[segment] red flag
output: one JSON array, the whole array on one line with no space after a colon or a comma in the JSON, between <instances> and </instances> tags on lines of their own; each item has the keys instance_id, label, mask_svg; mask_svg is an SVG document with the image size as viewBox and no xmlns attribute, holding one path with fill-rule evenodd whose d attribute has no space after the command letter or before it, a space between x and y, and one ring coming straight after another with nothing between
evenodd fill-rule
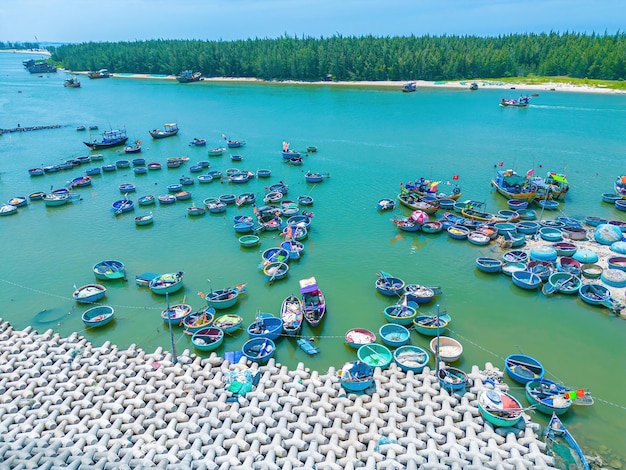
<instances>
[{"instance_id":1,"label":"red flag","mask_svg":"<svg viewBox=\"0 0 626 470\"><path fill-rule=\"evenodd\" d=\"M534 174L534 168L533 170L532 168L528 170L526 174L526 177L529 178Z\"/></svg>"},{"instance_id":2,"label":"red flag","mask_svg":"<svg viewBox=\"0 0 626 470\"><path fill-rule=\"evenodd\" d=\"M503 166L504 162L502 161L498 163L498 166L501 167Z\"/></svg>"},{"instance_id":3,"label":"red flag","mask_svg":"<svg viewBox=\"0 0 626 470\"><path fill-rule=\"evenodd\" d=\"M459 179L459 175L457 174L458 175L453 175L452 180L456 180L455 181Z\"/></svg>"}]
</instances>

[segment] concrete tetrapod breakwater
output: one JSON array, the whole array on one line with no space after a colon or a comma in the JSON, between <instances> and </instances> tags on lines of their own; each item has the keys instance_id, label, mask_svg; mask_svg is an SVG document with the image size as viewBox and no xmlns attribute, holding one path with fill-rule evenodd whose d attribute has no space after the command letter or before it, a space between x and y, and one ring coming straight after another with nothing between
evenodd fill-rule
<instances>
[{"instance_id":1,"label":"concrete tetrapod breakwater","mask_svg":"<svg viewBox=\"0 0 626 470\"><path fill-rule=\"evenodd\" d=\"M478 392L485 387L506 388L500 371L487 364L485 371L473 366L468 389L463 395L451 395L441 389L433 371L426 369L422 373L404 372L393 365L385 370L376 369L375 385L362 394L345 393L333 367L324 375L300 365L293 371L271 360L265 367L239 360L235 365L214 354L204 359L184 351L176 363L160 348L150 355L134 346L122 351L109 343L97 348L75 333L64 339L50 330L40 334L29 327L19 332L0 319L0 468L82 468L123 469L151 467L173 469L432 469L506 469L551 468L552 458L544 454L545 446L538 436L540 426L525 415L520 428L493 428L481 419L476 400ZM233 380L246 382L245 376L259 379L248 393L231 392Z\"/></svg>"}]
</instances>

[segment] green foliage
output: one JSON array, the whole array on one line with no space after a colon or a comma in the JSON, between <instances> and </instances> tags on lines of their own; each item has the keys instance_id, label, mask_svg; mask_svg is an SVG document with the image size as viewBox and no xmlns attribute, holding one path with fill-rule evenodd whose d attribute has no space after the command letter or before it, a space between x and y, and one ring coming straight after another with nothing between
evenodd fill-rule
<instances>
[{"instance_id":1,"label":"green foliage","mask_svg":"<svg viewBox=\"0 0 626 470\"><path fill-rule=\"evenodd\" d=\"M202 72L204 76L250 77L271 80L318 81L328 75L339 81L431 80L458 80L487 77L563 76L596 80L623 80L626 76L626 36L622 32L612 35L588 35L572 33L517 34L494 37L460 36L358 37L300 38L284 36L276 39L252 39L233 41L159 40L113 43L87 43L59 46L53 52L53 59L69 70L90 70L103 68L120 73L175 74L187 69Z\"/></svg>"}]
</instances>

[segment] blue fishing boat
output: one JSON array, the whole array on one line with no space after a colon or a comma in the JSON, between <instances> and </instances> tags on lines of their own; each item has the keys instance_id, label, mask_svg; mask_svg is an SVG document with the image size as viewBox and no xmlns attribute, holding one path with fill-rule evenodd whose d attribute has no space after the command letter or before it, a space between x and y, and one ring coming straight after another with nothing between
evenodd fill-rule
<instances>
[{"instance_id":1,"label":"blue fishing boat","mask_svg":"<svg viewBox=\"0 0 626 470\"><path fill-rule=\"evenodd\" d=\"M436 315L417 315L413 320L413 328L419 333L425 336L433 337L445 332L452 318L444 311L443 313L439 313Z\"/></svg>"},{"instance_id":2,"label":"blue fishing boat","mask_svg":"<svg viewBox=\"0 0 626 470\"><path fill-rule=\"evenodd\" d=\"M263 272L265 276L265 280L270 283L276 280L280 280L285 278L289 271L289 266L287 263L280 261L275 261L267 264L263 267Z\"/></svg>"},{"instance_id":3,"label":"blue fishing boat","mask_svg":"<svg viewBox=\"0 0 626 470\"><path fill-rule=\"evenodd\" d=\"M410 325L416 316L417 314L417 308L410 305L395 304L385 307L384 312L385 318L391 323L402 325Z\"/></svg>"},{"instance_id":4,"label":"blue fishing boat","mask_svg":"<svg viewBox=\"0 0 626 470\"><path fill-rule=\"evenodd\" d=\"M192 308L190 305L181 303L172 305L162 310L161 315L164 322L175 326L182 326L185 317L192 313Z\"/></svg>"},{"instance_id":5,"label":"blue fishing boat","mask_svg":"<svg viewBox=\"0 0 626 470\"><path fill-rule=\"evenodd\" d=\"M580 277L570 272L555 272L549 275L548 281L543 290L544 292L553 293L560 292L564 294L577 294L582 284L582 281Z\"/></svg>"},{"instance_id":6,"label":"blue fishing boat","mask_svg":"<svg viewBox=\"0 0 626 470\"><path fill-rule=\"evenodd\" d=\"M396 323L388 323L383 325L379 329L379 335L383 343L384 343L388 346L395 348L407 344L410 338L410 333L408 329L401 325Z\"/></svg>"},{"instance_id":7,"label":"blue fishing boat","mask_svg":"<svg viewBox=\"0 0 626 470\"><path fill-rule=\"evenodd\" d=\"M100 280L111 280L124 279L126 278L125 267L124 263L120 261L116 260L104 260L95 264L92 269L96 278Z\"/></svg>"},{"instance_id":8,"label":"blue fishing boat","mask_svg":"<svg viewBox=\"0 0 626 470\"><path fill-rule=\"evenodd\" d=\"M383 295L390 296L395 296L400 297L405 284L403 280L399 278L393 276L383 271L381 271L375 275L378 277L375 283L376 290Z\"/></svg>"},{"instance_id":9,"label":"blue fishing boat","mask_svg":"<svg viewBox=\"0 0 626 470\"><path fill-rule=\"evenodd\" d=\"M275 352L275 344L271 339L265 338L254 338L247 341L242 347L242 352L247 359L258 364L266 364Z\"/></svg>"},{"instance_id":10,"label":"blue fishing boat","mask_svg":"<svg viewBox=\"0 0 626 470\"><path fill-rule=\"evenodd\" d=\"M536 379L540 379L543 377L545 370L542 364L536 358L522 354L513 354L505 357L505 369L508 375L516 382L521 384L525 384L530 381Z\"/></svg>"},{"instance_id":11,"label":"blue fishing boat","mask_svg":"<svg viewBox=\"0 0 626 470\"><path fill-rule=\"evenodd\" d=\"M357 349L366 344L373 344L376 340L376 335L371 331L366 329L360 328L352 328L346 332L345 337L346 342L351 348Z\"/></svg>"},{"instance_id":12,"label":"blue fishing boat","mask_svg":"<svg viewBox=\"0 0 626 470\"><path fill-rule=\"evenodd\" d=\"M238 240L241 246L246 248L255 246L259 244L260 242L260 237L256 235L245 235L241 237L240 236Z\"/></svg>"},{"instance_id":13,"label":"blue fishing boat","mask_svg":"<svg viewBox=\"0 0 626 470\"><path fill-rule=\"evenodd\" d=\"M289 259L289 251L283 248L279 247L272 247L267 249L262 252L262 258L261 267L265 266L270 263L275 262L282 262L286 263Z\"/></svg>"},{"instance_id":14,"label":"blue fishing boat","mask_svg":"<svg viewBox=\"0 0 626 470\"><path fill-rule=\"evenodd\" d=\"M358 359L363 362L372 367L379 367L383 369L387 368L390 364L393 358L392 352L384 345L376 343L364 345L357 350Z\"/></svg>"},{"instance_id":15,"label":"blue fishing boat","mask_svg":"<svg viewBox=\"0 0 626 470\"><path fill-rule=\"evenodd\" d=\"M461 240L467 239L470 232L470 229L464 226L452 224L446 229L449 236L454 239Z\"/></svg>"},{"instance_id":16,"label":"blue fishing boat","mask_svg":"<svg viewBox=\"0 0 626 470\"><path fill-rule=\"evenodd\" d=\"M194 347L201 351L211 351L215 350L223 343L224 335L225 335L223 330L214 326L208 326L210 327L205 327L199 330L194 333L191 340Z\"/></svg>"},{"instance_id":17,"label":"blue fishing boat","mask_svg":"<svg viewBox=\"0 0 626 470\"><path fill-rule=\"evenodd\" d=\"M152 292L159 295L163 295L176 292L183 287L183 271L173 273L168 273L160 275L154 278L149 282L149 286Z\"/></svg>"},{"instance_id":18,"label":"blue fishing boat","mask_svg":"<svg viewBox=\"0 0 626 470\"><path fill-rule=\"evenodd\" d=\"M514 427L522 418L522 413L523 409L519 401L511 395L505 392L497 390L484 390L479 393L478 400L478 408L484 420L496 427Z\"/></svg>"},{"instance_id":19,"label":"blue fishing boat","mask_svg":"<svg viewBox=\"0 0 626 470\"><path fill-rule=\"evenodd\" d=\"M94 303L103 298L106 292L106 288L100 284L88 284L75 289L72 295L75 301L81 303Z\"/></svg>"},{"instance_id":20,"label":"blue fishing boat","mask_svg":"<svg viewBox=\"0 0 626 470\"><path fill-rule=\"evenodd\" d=\"M197 311L193 312L186 316L183 320L183 325L185 333L192 335L198 331L209 326L212 322L215 316L215 309L209 306L205 306L205 307Z\"/></svg>"},{"instance_id":21,"label":"blue fishing boat","mask_svg":"<svg viewBox=\"0 0 626 470\"><path fill-rule=\"evenodd\" d=\"M359 392L367 389L374 383L374 371L373 367L366 363L360 360L345 363L340 372L340 384L346 391L353 392Z\"/></svg>"},{"instance_id":22,"label":"blue fishing boat","mask_svg":"<svg viewBox=\"0 0 626 470\"><path fill-rule=\"evenodd\" d=\"M212 326L222 329L226 334L230 334L240 329L244 319L240 316L235 314L226 314L215 318L213 322Z\"/></svg>"},{"instance_id":23,"label":"blue fishing boat","mask_svg":"<svg viewBox=\"0 0 626 470\"><path fill-rule=\"evenodd\" d=\"M329 176L318 172L313 172L307 171L305 174L305 178L306 182L313 183L319 183L323 181L324 177L325 177Z\"/></svg>"},{"instance_id":24,"label":"blue fishing boat","mask_svg":"<svg viewBox=\"0 0 626 470\"><path fill-rule=\"evenodd\" d=\"M270 314L258 312L255 321L246 328L250 338L267 338L273 340L275 340L280 337L283 329L283 320Z\"/></svg>"},{"instance_id":25,"label":"blue fishing boat","mask_svg":"<svg viewBox=\"0 0 626 470\"><path fill-rule=\"evenodd\" d=\"M112 209L115 215L117 215L134 210L134 202L131 200L125 198L125 199L115 201L112 205Z\"/></svg>"},{"instance_id":26,"label":"blue fishing boat","mask_svg":"<svg viewBox=\"0 0 626 470\"><path fill-rule=\"evenodd\" d=\"M469 383L469 377L463 370L449 366L440 367L437 373L438 379L441 387L450 393L460 391L466 388Z\"/></svg>"},{"instance_id":27,"label":"blue fishing boat","mask_svg":"<svg viewBox=\"0 0 626 470\"><path fill-rule=\"evenodd\" d=\"M178 134L179 128L176 123L166 123L163 130L159 129L154 129L149 131L149 133L153 139L160 139L174 136Z\"/></svg>"},{"instance_id":28,"label":"blue fishing boat","mask_svg":"<svg viewBox=\"0 0 626 470\"><path fill-rule=\"evenodd\" d=\"M298 335L304 322L304 307L301 300L293 294L286 297L282 302L280 316L282 320L284 333L289 336Z\"/></svg>"},{"instance_id":29,"label":"blue fishing boat","mask_svg":"<svg viewBox=\"0 0 626 470\"><path fill-rule=\"evenodd\" d=\"M512 169L506 170L498 170L495 177L491 181L491 185L495 188L497 192L507 198L507 200L513 199L517 199L529 202L536 198L538 195L538 188L536 184L531 184L530 179L520 175Z\"/></svg>"},{"instance_id":30,"label":"blue fishing boat","mask_svg":"<svg viewBox=\"0 0 626 470\"><path fill-rule=\"evenodd\" d=\"M541 279L538 275L533 272L525 270L520 271L516 271L512 273L512 280L515 285L523 289L532 290L537 289L541 284Z\"/></svg>"},{"instance_id":31,"label":"blue fishing boat","mask_svg":"<svg viewBox=\"0 0 626 470\"><path fill-rule=\"evenodd\" d=\"M429 356L428 352L420 347L411 345L403 345L396 349L393 354L394 360L400 369L406 372L409 371L416 373L422 372L422 371L429 361Z\"/></svg>"},{"instance_id":32,"label":"blue fishing boat","mask_svg":"<svg viewBox=\"0 0 626 470\"><path fill-rule=\"evenodd\" d=\"M121 130L113 130L105 131L101 136L101 140L91 140L88 142L84 142L85 145L93 150L100 149L111 148L124 145L128 139L126 134L126 130Z\"/></svg>"},{"instance_id":33,"label":"blue fishing boat","mask_svg":"<svg viewBox=\"0 0 626 470\"><path fill-rule=\"evenodd\" d=\"M545 378L531 380L525 384L525 395L530 404L537 410L548 415L556 414L561 415L567 412L574 402L570 398L570 388ZM573 391L574 396L576 396L576 391Z\"/></svg>"},{"instance_id":34,"label":"blue fishing boat","mask_svg":"<svg viewBox=\"0 0 626 470\"><path fill-rule=\"evenodd\" d=\"M109 306L97 306L89 309L82 314L82 319L85 325L89 327L98 327L103 326L109 323L113 320L114 316L114 311L113 307Z\"/></svg>"},{"instance_id":35,"label":"blue fishing boat","mask_svg":"<svg viewBox=\"0 0 626 470\"><path fill-rule=\"evenodd\" d=\"M490 273L501 272L503 263L501 260L491 257L477 257L476 260L476 266L479 270L485 272Z\"/></svg>"},{"instance_id":36,"label":"blue fishing boat","mask_svg":"<svg viewBox=\"0 0 626 470\"><path fill-rule=\"evenodd\" d=\"M604 286L603 284L593 283L581 284L578 291L579 297L586 303L596 306L604 306L617 313L619 306L618 302L612 297L612 294L608 287Z\"/></svg>"},{"instance_id":37,"label":"blue fishing boat","mask_svg":"<svg viewBox=\"0 0 626 470\"><path fill-rule=\"evenodd\" d=\"M240 284L233 287L227 287L216 290L212 290L207 293L199 293L200 296L206 300L207 304L215 309L224 309L232 307L238 301L240 294L244 293L247 289L246 284Z\"/></svg>"},{"instance_id":38,"label":"blue fishing boat","mask_svg":"<svg viewBox=\"0 0 626 470\"><path fill-rule=\"evenodd\" d=\"M432 301L435 295L440 295L442 292L440 286L426 286L418 284L408 284L404 287L403 292L406 298L407 302L414 302L419 305L426 304Z\"/></svg>"},{"instance_id":39,"label":"blue fishing boat","mask_svg":"<svg viewBox=\"0 0 626 470\"><path fill-rule=\"evenodd\" d=\"M589 470L590 466L584 454L576 441L556 414L553 414L548 425L544 430L546 445L548 455L554 456L555 462L554 466L557 468L571 470Z\"/></svg>"}]
</instances>

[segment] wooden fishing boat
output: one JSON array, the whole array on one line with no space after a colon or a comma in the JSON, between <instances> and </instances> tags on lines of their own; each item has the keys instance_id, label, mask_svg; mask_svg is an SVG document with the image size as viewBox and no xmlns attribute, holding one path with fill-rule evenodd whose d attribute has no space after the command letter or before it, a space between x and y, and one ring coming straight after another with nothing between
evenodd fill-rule
<instances>
[{"instance_id":1,"label":"wooden fishing boat","mask_svg":"<svg viewBox=\"0 0 626 470\"><path fill-rule=\"evenodd\" d=\"M410 333L408 329L401 325L396 323L388 323L383 325L379 329L379 335L383 343L384 343L388 346L395 348L407 344L410 338Z\"/></svg>"},{"instance_id":2,"label":"wooden fishing boat","mask_svg":"<svg viewBox=\"0 0 626 470\"><path fill-rule=\"evenodd\" d=\"M554 466L557 468L571 470L589 470L590 466L584 454L576 441L556 414L554 413L544 431L547 453L555 458Z\"/></svg>"},{"instance_id":3,"label":"wooden fishing boat","mask_svg":"<svg viewBox=\"0 0 626 470\"><path fill-rule=\"evenodd\" d=\"M100 284L88 284L75 289L72 296L76 302L83 303L94 303L103 298L106 292L106 288Z\"/></svg>"},{"instance_id":4,"label":"wooden fishing boat","mask_svg":"<svg viewBox=\"0 0 626 470\"><path fill-rule=\"evenodd\" d=\"M581 227L573 226L566 226L561 229L563 237L572 240L582 241L587 239L587 230Z\"/></svg>"},{"instance_id":5,"label":"wooden fishing boat","mask_svg":"<svg viewBox=\"0 0 626 470\"><path fill-rule=\"evenodd\" d=\"M238 222L233 225L233 228L236 233L249 233L254 231L254 223L252 222Z\"/></svg>"},{"instance_id":6,"label":"wooden fishing boat","mask_svg":"<svg viewBox=\"0 0 626 470\"><path fill-rule=\"evenodd\" d=\"M256 196L255 194L250 192L246 192L241 194L237 197L235 202L238 207L249 204L253 204L256 200Z\"/></svg>"},{"instance_id":7,"label":"wooden fishing boat","mask_svg":"<svg viewBox=\"0 0 626 470\"><path fill-rule=\"evenodd\" d=\"M258 312L255 321L248 325L247 330L250 338L267 338L273 340L275 340L280 337L283 329L283 319L267 313L262 313Z\"/></svg>"},{"instance_id":8,"label":"wooden fishing boat","mask_svg":"<svg viewBox=\"0 0 626 470\"><path fill-rule=\"evenodd\" d=\"M396 225L399 230L407 232L416 232L420 230L422 226L422 224L414 220L409 217L394 217L391 221Z\"/></svg>"},{"instance_id":9,"label":"wooden fishing boat","mask_svg":"<svg viewBox=\"0 0 626 470\"><path fill-rule=\"evenodd\" d=\"M362 346L366 344L370 344L376 342L376 335L371 331L366 329L360 328L352 328L346 332L345 337L346 342L351 348L357 349Z\"/></svg>"},{"instance_id":10,"label":"wooden fishing boat","mask_svg":"<svg viewBox=\"0 0 626 470\"><path fill-rule=\"evenodd\" d=\"M313 277L299 280L300 292L302 296L302 303L304 307L304 318L311 327L317 326L323 318L326 312L326 305L324 293L319 288L315 277Z\"/></svg>"},{"instance_id":11,"label":"wooden fishing boat","mask_svg":"<svg viewBox=\"0 0 626 470\"><path fill-rule=\"evenodd\" d=\"M153 293L160 295L170 294L179 291L183 286L183 271L172 273L166 273L158 276L151 280L149 284L149 287Z\"/></svg>"},{"instance_id":12,"label":"wooden fishing boat","mask_svg":"<svg viewBox=\"0 0 626 470\"><path fill-rule=\"evenodd\" d=\"M150 162L152 163L148 163L147 166L148 170L156 171L157 170L161 170L162 168L162 167L161 163L155 162Z\"/></svg>"},{"instance_id":13,"label":"wooden fishing boat","mask_svg":"<svg viewBox=\"0 0 626 470\"><path fill-rule=\"evenodd\" d=\"M245 145L245 141L235 140L227 140L226 143L228 148L239 148Z\"/></svg>"},{"instance_id":14,"label":"wooden fishing boat","mask_svg":"<svg viewBox=\"0 0 626 470\"><path fill-rule=\"evenodd\" d=\"M297 200L300 205L307 206L313 205L314 201L314 200L311 196L307 195L301 195L303 196L299 196Z\"/></svg>"},{"instance_id":15,"label":"wooden fishing boat","mask_svg":"<svg viewBox=\"0 0 626 470\"><path fill-rule=\"evenodd\" d=\"M256 173L257 178L269 178L271 175L271 170L269 169L258 169Z\"/></svg>"},{"instance_id":16,"label":"wooden fishing boat","mask_svg":"<svg viewBox=\"0 0 626 470\"><path fill-rule=\"evenodd\" d=\"M439 382L441 387L450 393L453 392L460 391L466 388L469 383L469 377L463 370L449 366L440 367L437 373Z\"/></svg>"},{"instance_id":17,"label":"wooden fishing boat","mask_svg":"<svg viewBox=\"0 0 626 470\"><path fill-rule=\"evenodd\" d=\"M85 325L89 327L98 327L103 326L109 323L113 320L114 316L114 308L110 306L96 306L89 309L82 314L82 319Z\"/></svg>"},{"instance_id":18,"label":"wooden fishing boat","mask_svg":"<svg viewBox=\"0 0 626 470\"><path fill-rule=\"evenodd\" d=\"M44 198L45 194L43 191L39 191L31 193L28 196L31 201L36 200L41 200Z\"/></svg>"},{"instance_id":19,"label":"wooden fishing boat","mask_svg":"<svg viewBox=\"0 0 626 470\"><path fill-rule=\"evenodd\" d=\"M518 99L508 99L502 98L500 102L500 106L505 107L514 107L523 108L528 107L530 99L530 97L526 96L522 96Z\"/></svg>"},{"instance_id":20,"label":"wooden fishing boat","mask_svg":"<svg viewBox=\"0 0 626 470\"><path fill-rule=\"evenodd\" d=\"M280 261L273 261L275 262L270 262L264 265L263 270L264 275L267 282L272 282L276 280L280 280L285 278L288 274L289 270L289 266L287 263Z\"/></svg>"},{"instance_id":21,"label":"wooden fishing boat","mask_svg":"<svg viewBox=\"0 0 626 470\"><path fill-rule=\"evenodd\" d=\"M124 145L128 139L127 135L125 130L110 130L104 132L101 136L101 140L91 140L88 142L83 142L85 145L93 150L100 149L111 148Z\"/></svg>"},{"instance_id":22,"label":"wooden fishing boat","mask_svg":"<svg viewBox=\"0 0 626 470\"><path fill-rule=\"evenodd\" d=\"M538 199L534 201L544 210L554 210L558 209L559 205L560 205L558 201L553 200L549 199Z\"/></svg>"},{"instance_id":23,"label":"wooden fishing boat","mask_svg":"<svg viewBox=\"0 0 626 470\"><path fill-rule=\"evenodd\" d=\"M221 329L214 326L206 327L199 330L194 333L191 340L194 347L201 351L212 351L217 349L223 343L225 332Z\"/></svg>"},{"instance_id":24,"label":"wooden fishing boat","mask_svg":"<svg viewBox=\"0 0 626 470\"><path fill-rule=\"evenodd\" d=\"M399 278L392 276L388 273L382 271L376 274L378 278L375 283L376 290L383 295L390 296L396 296L400 297L404 288L405 284L403 280Z\"/></svg>"},{"instance_id":25,"label":"wooden fishing boat","mask_svg":"<svg viewBox=\"0 0 626 470\"><path fill-rule=\"evenodd\" d=\"M535 220L536 218L536 211L532 209L519 209L516 211L520 217L521 220L530 221Z\"/></svg>"},{"instance_id":26,"label":"wooden fishing boat","mask_svg":"<svg viewBox=\"0 0 626 470\"><path fill-rule=\"evenodd\" d=\"M205 215L206 211L207 210L203 207L198 207L194 205L191 205L193 206L187 208L187 212L188 216L194 217L201 216Z\"/></svg>"},{"instance_id":27,"label":"wooden fishing boat","mask_svg":"<svg viewBox=\"0 0 626 470\"><path fill-rule=\"evenodd\" d=\"M360 360L358 361L346 362L340 372L340 384L346 391L353 392L357 392L365 390L373 384L374 380L374 371L373 367Z\"/></svg>"},{"instance_id":28,"label":"wooden fishing boat","mask_svg":"<svg viewBox=\"0 0 626 470\"><path fill-rule=\"evenodd\" d=\"M139 140L138 142L133 145L126 146L123 151L127 154L132 154L141 153L142 148L141 147Z\"/></svg>"},{"instance_id":29,"label":"wooden fishing boat","mask_svg":"<svg viewBox=\"0 0 626 470\"><path fill-rule=\"evenodd\" d=\"M328 176L318 172L315 172L307 171L304 176L305 176L305 181L309 183L319 183L323 181L325 177L329 177Z\"/></svg>"},{"instance_id":30,"label":"wooden fishing boat","mask_svg":"<svg viewBox=\"0 0 626 470\"><path fill-rule=\"evenodd\" d=\"M400 369L406 372L411 371L415 373L420 373L428 363L430 357L427 351L417 346L409 345L404 345L397 348L393 353L394 361Z\"/></svg>"},{"instance_id":31,"label":"wooden fishing boat","mask_svg":"<svg viewBox=\"0 0 626 470\"><path fill-rule=\"evenodd\" d=\"M433 337L445 332L452 318L444 312L443 314L431 315L417 315L413 320L413 328L419 333L426 336Z\"/></svg>"},{"instance_id":32,"label":"wooden fishing boat","mask_svg":"<svg viewBox=\"0 0 626 470\"><path fill-rule=\"evenodd\" d=\"M208 151L208 156L213 157L219 156L223 155L223 154L226 149L227 148L221 147L217 147Z\"/></svg>"},{"instance_id":33,"label":"wooden fishing boat","mask_svg":"<svg viewBox=\"0 0 626 470\"><path fill-rule=\"evenodd\" d=\"M384 315L388 322L401 325L410 325L416 316L417 314L417 308L410 305L394 304L384 308Z\"/></svg>"},{"instance_id":34,"label":"wooden fishing boat","mask_svg":"<svg viewBox=\"0 0 626 470\"><path fill-rule=\"evenodd\" d=\"M495 258L489 257L477 257L476 260L476 265L479 270L484 272L491 273L500 272L502 269L503 262Z\"/></svg>"},{"instance_id":35,"label":"wooden fishing boat","mask_svg":"<svg viewBox=\"0 0 626 470\"><path fill-rule=\"evenodd\" d=\"M527 269L527 264L524 262L504 262L502 266L502 271L505 275L512 276L514 272L523 271Z\"/></svg>"},{"instance_id":36,"label":"wooden fishing boat","mask_svg":"<svg viewBox=\"0 0 626 470\"><path fill-rule=\"evenodd\" d=\"M478 400L478 407L483 419L496 427L514 427L522 418L522 413L523 409L519 401L514 397L508 393L497 390L484 390L479 393Z\"/></svg>"},{"instance_id":37,"label":"wooden fishing boat","mask_svg":"<svg viewBox=\"0 0 626 470\"><path fill-rule=\"evenodd\" d=\"M184 318L183 321L184 332L187 334L192 335L198 331L211 325L215 316L215 309L209 306L205 306L205 307L197 311L191 313Z\"/></svg>"},{"instance_id":38,"label":"wooden fishing boat","mask_svg":"<svg viewBox=\"0 0 626 470\"><path fill-rule=\"evenodd\" d=\"M206 146L206 139L202 139L194 138L193 140L189 142L189 145L192 146Z\"/></svg>"},{"instance_id":39,"label":"wooden fishing boat","mask_svg":"<svg viewBox=\"0 0 626 470\"><path fill-rule=\"evenodd\" d=\"M463 351L463 347L460 342L450 337L443 336L439 336L431 339L429 346L434 355L439 357L439 359L447 363L457 361L461 356Z\"/></svg>"},{"instance_id":40,"label":"wooden fishing boat","mask_svg":"<svg viewBox=\"0 0 626 470\"><path fill-rule=\"evenodd\" d=\"M289 336L298 335L302 327L304 320L304 306L299 298L292 294L284 299L281 306L280 316L282 320L284 333Z\"/></svg>"},{"instance_id":41,"label":"wooden fishing boat","mask_svg":"<svg viewBox=\"0 0 626 470\"><path fill-rule=\"evenodd\" d=\"M530 271L526 270L518 271L512 273L512 280L515 285L523 289L532 290L537 289L541 284L541 278L536 274Z\"/></svg>"},{"instance_id":42,"label":"wooden fishing boat","mask_svg":"<svg viewBox=\"0 0 626 470\"><path fill-rule=\"evenodd\" d=\"M170 324L174 326L182 326L184 318L189 315L192 311L192 307L187 304L174 304L161 311L161 316L164 322Z\"/></svg>"},{"instance_id":43,"label":"wooden fishing boat","mask_svg":"<svg viewBox=\"0 0 626 470\"><path fill-rule=\"evenodd\" d=\"M213 176L206 174L205 175L201 175L197 176L198 182L204 184L209 183L213 181Z\"/></svg>"},{"instance_id":44,"label":"wooden fishing boat","mask_svg":"<svg viewBox=\"0 0 626 470\"><path fill-rule=\"evenodd\" d=\"M543 365L536 358L522 354L513 354L505 357L505 369L508 375L516 382L521 384L525 384L531 380L542 378L545 372Z\"/></svg>"},{"instance_id":45,"label":"wooden fishing boat","mask_svg":"<svg viewBox=\"0 0 626 470\"><path fill-rule=\"evenodd\" d=\"M571 390L567 387L545 378L533 379L525 384L525 395L530 404L537 410L545 414L550 415L555 414L562 415L568 411L572 405L572 401L569 397Z\"/></svg>"},{"instance_id":46,"label":"wooden fishing boat","mask_svg":"<svg viewBox=\"0 0 626 470\"><path fill-rule=\"evenodd\" d=\"M415 194L410 192L401 192L397 198L400 203L401 204L413 210L420 210L425 212L430 215L435 214L440 206L438 200L434 199L429 199Z\"/></svg>"},{"instance_id":47,"label":"wooden fishing boat","mask_svg":"<svg viewBox=\"0 0 626 470\"><path fill-rule=\"evenodd\" d=\"M83 176L72 179L70 183L70 188L85 187L89 186L92 184L92 180L91 176L85 175L87 176Z\"/></svg>"},{"instance_id":48,"label":"wooden fishing boat","mask_svg":"<svg viewBox=\"0 0 626 470\"><path fill-rule=\"evenodd\" d=\"M214 317L213 324L214 327L222 329L224 333L229 334L233 333L238 330L241 326L243 322L243 318L241 316L234 314L226 314L215 318Z\"/></svg>"},{"instance_id":49,"label":"wooden fishing boat","mask_svg":"<svg viewBox=\"0 0 626 470\"><path fill-rule=\"evenodd\" d=\"M520 175L512 169L506 170L498 170L495 177L491 180L491 184L499 194L503 195L507 200L514 199L523 200L529 202L538 197L537 186L530 183L529 178Z\"/></svg>"},{"instance_id":50,"label":"wooden fishing boat","mask_svg":"<svg viewBox=\"0 0 626 470\"><path fill-rule=\"evenodd\" d=\"M154 221L152 212L148 213L150 214L146 214L140 215L135 217L135 224L138 226L144 226L152 224Z\"/></svg>"},{"instance_id":51,"label":"wooden fishing boat","mask_svg":"<svg viewBox=\"0 0 626 470\"><path fill-rule=\"evenodd\" d=\"M32 168L28 170L29 175L32 176L40 176L45 174L45 170L43 168L39 167L35 168Z\"/></svg>"},{"instance_id":52,"label":"wooden fishing boat","mask_svg":"<svg viewBox=\"0 0 626 470\"><path fill-rule=\"evenodd\" d=\"M357 351L357 358L361 361L372 367L380 367L382 370L388 367L393 359L393 354L386 346L376 343L371 343L360 347Z\"/></svg>"},{"instance_id":53,"label":"wooden fishing boat","mask_svg":"<svg viewBox=\"0 0 626 470\"><path fill-rule=\"evenodd\" d=\"M125 267L124 263L120 261L116 260L104 260L95 264L92 269L96 278L100 280L111 280L124 279L126 278Z\"/></svg>"},{"instance_id":54,"label":"wooden fishing boat","mask_svg":"<svg viewBox=\"0 0 626 470\"><path fill-rule=\"evenodd\" d=\"M242 352L247 359L258 364L266 364L275 352L275 344L271 339L265 338L254 338L247 341L242 347Z\"/></svg>"},{"instance_id":55,"label":"wooden fishing boat","mask_svg":"<svg viewBox=\"0 0 626 470\"><path fill-rule=\"evenodd\" d=\"M207 293L199 293L199 295L205 299L208 305L217 310L229 308L236 304L240 295L247 290L246 284L240 284L233 287L227 287L216 290L212 290Z\"/></svg>"},{"instance_id":56,"label":"wooden fishing boat","mask_svg":"<svg viewBox=\"0 0 626 470\"><path fill-rule=\"evenodd\" d=\"M163 130L159 129L154 129L149 131L149 133L153 139L160 139L174 136L178 134L179 129L176 123L166 123Z\"/></svg>"},{"instance_id":57,"label":"wooden fishing boat","mask_svg":"<svg viewBox=\"0 0 626 470\"><path fill-rule=\"evenodd\" d=\"M116 169L117 168L129 168L130 166L130 161L125 159L123 159L115 162Z\"/></svg>"}]
</instances>

